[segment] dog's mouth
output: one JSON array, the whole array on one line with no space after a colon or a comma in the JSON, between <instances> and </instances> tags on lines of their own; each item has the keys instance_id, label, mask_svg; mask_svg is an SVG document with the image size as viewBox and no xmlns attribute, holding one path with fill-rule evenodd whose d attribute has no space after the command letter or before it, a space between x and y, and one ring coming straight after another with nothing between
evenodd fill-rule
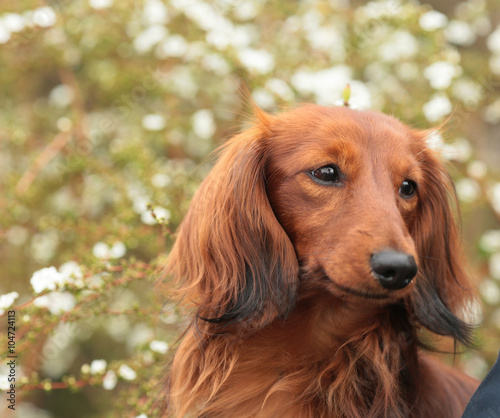
<instances>
[{"instance_id":1,"label":"dog's mouth","mask_svg":"<svg viewBox=\"0 0 500 418\"><path fill-rule=\"evenodd\" d=\"M389 299L389 295L376 293L368 292L361 290L351 288L340 284L336 282L332 279L326 275L322 278L330 284L332 284L339 290L345 293L372 300L382 300Z\"/></svg>"},{"instance_id":2,"label":"dog's mouth","mask_svg":"<svg viewBox=\"0 0 500 418\"><path fill-rule=\"evenodd\" d=\"M322 267L316 270L316 277L319 277L323 285L328 288L330 292L332 292L332 287L334 287L336 291L335 293L338 297L339 290L343 294L355 296L365 299L382 301L392 299L391 294L378 293L371 291L358 289L346 286L337 282L328 275Z\"/></svg>"}]
</instances>

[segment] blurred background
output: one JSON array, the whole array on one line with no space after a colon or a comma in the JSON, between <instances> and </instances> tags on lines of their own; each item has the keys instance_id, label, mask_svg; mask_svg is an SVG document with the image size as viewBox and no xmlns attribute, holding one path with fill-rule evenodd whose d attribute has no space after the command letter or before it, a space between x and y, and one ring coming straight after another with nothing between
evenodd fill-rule
<instances>
[{"instance_id":1,"label":"blurred background","mask_svg":"<svg viewBox=\"0 0 500 418\"><path fill-rule=\"evenodd\" d=\"M352 107L378 109L421 129L436 126L450 118L435 143L449 163L461 204L464 242L483 303L483 311L477 310L479 350L457 357L455 363L469 374L482 379L496 358L500 344L500 5L497 0L411 2L395 1L304 0L284 1L244 0L133 0L37 1L0 2L0 315L0 390L7 391L8 310L15 306L15 351L18 356L16 417L151 417L152 394L164 375L164 366L184 325L185 313L153 288L173 240L172 235L185 214L191 197L211 166L202 163L208 154L241 128L248 112L240 91L245 84L259 106L270 113L302 101L333 105L341 103L342 90L350 82ZM14 416L2 400L0 410L1 416Z\"/></svg>"}]
</instances>

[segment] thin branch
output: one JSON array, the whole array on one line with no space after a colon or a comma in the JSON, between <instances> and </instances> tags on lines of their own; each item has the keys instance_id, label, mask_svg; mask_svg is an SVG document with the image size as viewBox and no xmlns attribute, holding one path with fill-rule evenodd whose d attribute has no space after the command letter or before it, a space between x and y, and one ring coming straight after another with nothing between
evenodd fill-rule
<instances>
[{"instance_id":1,"label":"thin branch","mask_svg":"<svg viewBox=\"0 0 500 418\"><path fill-rule=\"evenodd\" d=\"M23 195L41 172L45 166L47 166L50 162L66 145L69 142L70 136L68 132L61 132L56 135L49 145L41 152L31 165L24 173L14 189L18 195Z\"/></svg>"}]
</instances>

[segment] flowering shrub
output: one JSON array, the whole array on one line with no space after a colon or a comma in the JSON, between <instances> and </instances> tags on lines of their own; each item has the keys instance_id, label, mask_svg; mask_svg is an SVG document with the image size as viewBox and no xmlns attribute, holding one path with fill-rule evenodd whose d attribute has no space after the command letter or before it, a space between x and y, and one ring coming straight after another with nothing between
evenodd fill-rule
<instances>
[{"instance_id":1,"label":"flowering shrub","mask_svg":"<svg viewBox=\"0 0 500 418\"><path fill-rule=\"evenodd\" d=\"M153 395L163 380L169 355L184 327L185 312L169 301L169 293L158 295L153 285L160 276L177 228L193 193L210 168L205 157L243 124L248 110L240 92L246 84L258 106L270 112L297 102L310 101L326 105L342 104L343 87L351 83L350 105L359 108L369 107L392 114L412 125L426 129L449 121L432 142L450 162L463 212L463 231L484 304L479 351L465 354L459 365L471 374L482 378L496 357L500 332L500 186L498 179L498 145L493 140L500 118L500 24L492 19L500 8L495 0L470 0L458 4L448 16L425 5L394 0L367 2L356 7L343 0L311 0L299 2L267 2L263 0L146 0L140 3L129 0L49 1L43 8L35 1L25 0L0 6L0 81L3 91L0 116L0 179L2 216L0 220L0 317L6 326L15 322L15 334L1 333L0 389L8 394L12 369L8 364L8 347L15 347L16 409L21 416L73 416L152 416Z\"/></svg>"}]
</instances>

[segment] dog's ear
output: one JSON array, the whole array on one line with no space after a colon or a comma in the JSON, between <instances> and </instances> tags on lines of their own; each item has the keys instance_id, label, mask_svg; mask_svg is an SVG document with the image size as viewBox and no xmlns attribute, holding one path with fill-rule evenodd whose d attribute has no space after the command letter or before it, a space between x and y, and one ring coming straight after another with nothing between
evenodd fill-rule
<instances>
[{"instance_id":1,"label":"dog's ear","mask_svg":"<svg viewBox=\"0 0 500 418\"><path fill-rule=\"evenodd\" d=\"M190 208L180 228L177 240L169 257L167 272L183 284L182 291L198 308L197 316L205 321L223 326L238 323L239 329L258 329L278 317L285 316L294 305L298 280L298 264L292 244L273 213L266 192L265 166L269 116L261 112L258 116L260 120L258 124L231 139L221 150L221 157L192 200Z\"/></svg>"},{"instance_id":2,"label":"dog's ear","mask_svg":"<svg viewBox=\"0 0 500 418\"><path fill-rule=\"evenodd\" d=\"M413 296L414 312L418 321L426 328L439 335L451 336L457 341L468 346L472 346L472 326L462 319L467 309L473 308L475 299L466 269L467 263L461 248L460 236L454 216L453 206L457 207L457 216L459 217L457 199L452 181L436 151L426 148L418 154L423 174L423 182L418 186L419 200L418 212L412 232L418 253L419 261L419 271L416 282L416 292Z\"/></svg>"}]
</instances>

